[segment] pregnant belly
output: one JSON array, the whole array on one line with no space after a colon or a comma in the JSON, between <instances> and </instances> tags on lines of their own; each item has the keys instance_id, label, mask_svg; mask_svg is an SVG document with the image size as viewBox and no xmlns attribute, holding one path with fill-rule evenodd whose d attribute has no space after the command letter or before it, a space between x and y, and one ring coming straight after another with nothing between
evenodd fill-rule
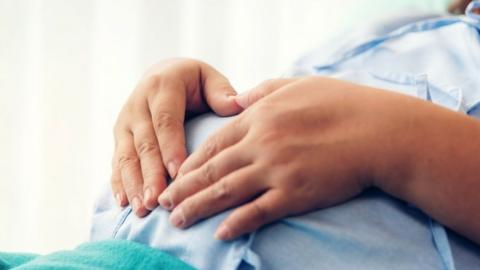
<instances>
[{"instance_id":1,"label":"pregnant belly","mask_svg":"<svg viewBox=\"0 0 480 270\"><path fill-rule=\"evenodd\" d=\"M286 218L263 228L256 232L232 241L226 242L215 240L213 236L216 228L231 210L222 213L202 221L186 230L177 229L170 225L167 211L157 208L145 218L139 218L134 215L129 207L121 209L116 206L109 190L98 200L94 216L91 236L92 240L112 238L132 240L158 248L181 259L199 269L384 269L443 269L442 259L432 242L429 218L419 211L376 190L371 190L352 200L338 206L295 217ZM189 121L186 126L187 150L192 152L211 134L231 119L221 118L211 114L207 114Z\"/></svg>"}]
</instances>

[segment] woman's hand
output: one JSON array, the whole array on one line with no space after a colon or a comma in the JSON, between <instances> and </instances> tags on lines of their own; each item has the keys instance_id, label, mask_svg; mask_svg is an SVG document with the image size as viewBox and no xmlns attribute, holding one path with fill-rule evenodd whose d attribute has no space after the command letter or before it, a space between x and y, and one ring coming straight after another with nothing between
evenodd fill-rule
<instances>
[{"instance_id":1,"label":"woman's hand","mask_svg":"<svg viewBox=\"0 0 480 270\"><path fill-rule=\"evenodd\" d=\"M395 171L394 177L403 177L408 174L409 165L407 161L409 136L405 136L411 127L411 114L403 112L419 102L426 103L409 97L371 88L322 77L310 77L305 79L286 79L269 81L248 94L237 97L238 103L246 108L260 98L261 99L238 116L229 124L208 139L201 148L188 157L180 169L178 178L160 195L159 202L164 208L173 209L170 218L173 225L182 228L188 227L197 221L232 207L241 205L220 225L215 236L220 239L231 239L252 231L263 225L284 217L338 204L355 196L375 183L376 179L392 177L388 172Z\"/></svg>"},{"instance_id":2,"label":"woman's hand","mask_svg":"<svg viewBox=\"0 0 480 270\"><path fill-rule=\"evenodd\" d=\"M143 216L156 206L158 196L165 188L168 175L173 178L186 157L184 130L183 122L186 116L193 115L204 112L210 109L219 115L225 116L239 113L243 109L233 100L236 93L226 78L213 68L205 63L190 59L171 59L157 64L151 67L136 88L121 111L114 129L115 141L115 151L113 159L111 184L113 192L119 205L124 206L130 202L137 216Z\"/></svg>"},{"instance_id":3,"label":"woman's hand","mask_svg":"<svg viewBox=\"0 0 480 270\"><path fill-rule=\"evenodd\" d=\"M480 149L480 122L473 118L412 97L322 77L310 77L305 79L285 79L268 81L247 94L235 98L239 105L247 109L229 124L208 139L205 144L185 161L179 170L179 178L163 192L159 199L160 204L167 209L173 209L169 220L177 227L184 228L202 219L231 207L239 206L223 222L217 230L216 237L225 240L232 239L283 217L334 205L350 199L372 185L393 196L404 200L421 209L433 218L475 242L480 244L480 177L479 157Z\"/></svg>"}]
</instances>

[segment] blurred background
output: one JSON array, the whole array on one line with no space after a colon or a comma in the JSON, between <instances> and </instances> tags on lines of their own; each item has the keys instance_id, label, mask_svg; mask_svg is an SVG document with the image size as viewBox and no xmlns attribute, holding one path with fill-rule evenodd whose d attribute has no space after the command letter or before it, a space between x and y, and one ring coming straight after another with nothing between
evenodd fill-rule
<instances>
[{"instance_id":1,"label":"blurred background","mask_svg":"<svg viewBox=\"0 0 480 270\"><path fill-rule=\"evenodd\" d=\"M0 251L27 251L44 253L60 249L70 248L88 239L90 215L95 195L108 183L110 175L110 162L113 146L112 128L117 114L144 71L152 64L162 59L177 56L198 58L211 64L224 73L240 92L249 88L265 79L280 76L294 60L312 48L371 20L405 12L421 11L444 12L448 0L202 0L147 0L141 1L99 0L66 1L60 0L0 0Z\"/></svg>"}]
</instances>

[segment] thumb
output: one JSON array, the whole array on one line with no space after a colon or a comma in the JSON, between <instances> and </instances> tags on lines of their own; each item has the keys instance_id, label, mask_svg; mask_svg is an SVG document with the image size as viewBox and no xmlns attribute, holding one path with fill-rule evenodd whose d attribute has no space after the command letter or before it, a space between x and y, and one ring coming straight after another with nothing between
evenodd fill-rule
<instances>
[{"instance_id":1,"label":"thumb","mask_svg":"<svg viewBox=\"0 0 480 270\"><path fill-rule=\"evenodd\" d=\"M281 79L273 79L265 81L252 89L246 92L234 97L234 99L239 106L244 109L248 108L250 106L262 98L279 89L286 85L292 83L298 79L292 78L283 78Z\"/></svg>"},{"instance_id":2,"label":"thumb","mask_svg":"<svg viewBox=\"0 0 480 270\"><path fill-rule=\"evenodd\" d=\"M235 102L234 97L238 94L231 85L227 78L220 73L212 67L204 63L201 68L201 77L203 89L203 96L208 106L217 114L221 116L225 116L234 115L239 113L244 109Z\"/></svg>"}]
</instances>

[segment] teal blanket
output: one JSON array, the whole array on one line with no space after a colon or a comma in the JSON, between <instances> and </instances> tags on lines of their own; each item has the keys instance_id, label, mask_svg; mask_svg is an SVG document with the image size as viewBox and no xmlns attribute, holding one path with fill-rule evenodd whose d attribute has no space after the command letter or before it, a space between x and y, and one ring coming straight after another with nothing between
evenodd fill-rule
<instances>
[{"instance_id":1,"label":"teal blanket","mask_svg":"<svg viewBox=\"0 0 480 270\"><path fill-rule=\"evenodd\" d=\"M0 270L11 269L17 270L30 269L76 269L80 270L87 269L159 269L192 270L193 268L180 260L156 249L137 243L123 240L108 240L110 241L91 242L83 244L72 250L57 252L43 256L39 255L23 253L10 253L0 252Z\"/></svg>"}]
</instances>

